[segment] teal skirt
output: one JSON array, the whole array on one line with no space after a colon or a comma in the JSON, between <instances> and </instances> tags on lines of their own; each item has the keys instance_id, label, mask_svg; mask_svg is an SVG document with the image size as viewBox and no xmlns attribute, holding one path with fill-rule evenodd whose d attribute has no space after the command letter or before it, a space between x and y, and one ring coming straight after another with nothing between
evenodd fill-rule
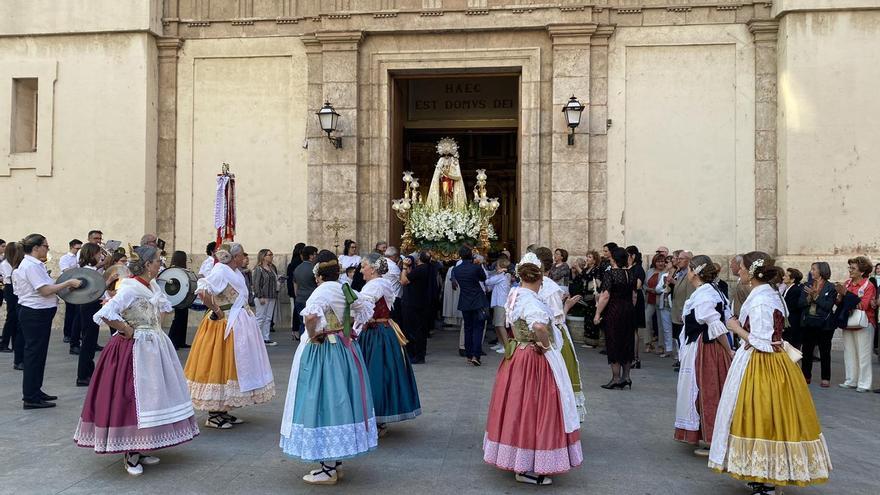
<instances>
[{"instance_id":1,"label":"teal skirt","mask_svg":"<svg viewBox=\"0 0 880 495\"><path fill-rule=\"evenodd\" d=\"M361 351L357 343L348 341L338 334L328 337L323 343L305 342L298 368L291 373L291 379L296 381L293 403L292 423L287 434L282 434L280 446L285 455L307 461L326 461L347 459L371 451L377 447L378 435L369 380Z\"/></svg>"},{"instance_id":2,"label":"teal skirt","mask_svg":"<svg viewBox=\"0 0 880 495\"><path fill-rule=\"evenodd\" d=\"M421 414L419 395L413 370L408 355L400 343L394 330L387 323L373 323L360 334L359 342L362 349L368 372L377 422L380 424L398 422L414 418Z\"/></svg>"}]
</instances>

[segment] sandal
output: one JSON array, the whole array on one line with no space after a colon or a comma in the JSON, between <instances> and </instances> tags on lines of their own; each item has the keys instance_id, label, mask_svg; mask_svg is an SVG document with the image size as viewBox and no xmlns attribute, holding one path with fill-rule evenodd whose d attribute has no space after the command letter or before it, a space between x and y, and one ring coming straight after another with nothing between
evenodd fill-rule
<instances>
[{"instance_id":1,"label":"sandal","mask_svg":"<svg viewBox=\"0 0 880 495\"><path fill-rule=\"evenodd\" d=\"M236 425L244 423L244 421L243 420L232 415L227 412L222 412L224 413L220 413L223 417L225 419L231 424Z\"/></svg>"},{"instance_id":2,"label":"sandal","mask_svg":"<svg viewBox=\"0 0 880 495\"><path fill-rule=\"evenodd\" d=\"M224 417L224 413L209 413L209 417L206 421L205 426L207 427L219 429L228 429L233 427L233 423Z\"/></svg>"},{"instance_id":3,"label":"sandal","mask_svg":"<svg viewBox=\"0 0 880 495\"><path fill-rule=\"evenodd\" d=\"M341 472L342 462L340 461L335 461L334 469L336 470L336 475L338 480L344 479L344 474L342 470ZM309 475L317 475L321 473L323 469L318 469L310 471Z\"/></svg>"},{"instance_id":4,"label":"sandal","mask_svg":"<svg viewBox=\"0 0 880 495\"><path fill-rule=\"evenodd\" d=\"M138 476L143 473L143 467L140 462L141 458L140 454L136 452L133 452L124 454L124 466L129 475Z\"/></svg>"},{"instance_id":5,"label":"sandal","mask_svg":"<svg viewBox=\"0 0 880 495\"><path fill-rule=\"evenodd\" d=\"M335 485L338 480L337 470L335 466L331 467L322 462L320 469L312 471L301 478L307 483L318 485Z\"/></svg>"},{"instance_id":6,"label":"sandal","mask_svg":"<svg viewBox=\"0 0 880 495\"><path fill-rule=\"evenodd\" d=\"M517 482L518 482L543 486L552 484L552 478L542 475L537 475L533 473L516 473L515 478Z\"/></svg>"},{"instance_id":7,"label":"sandal","mask_svg":"<svg viewBox=\"0 0 880 495\"><path fill-rule=\"evenodd\" d=\"M387 435L388 431L388 427L384 424L382 424L377 426L378 432L378 438L381 438Z\"/></svg>"}]
</instances>

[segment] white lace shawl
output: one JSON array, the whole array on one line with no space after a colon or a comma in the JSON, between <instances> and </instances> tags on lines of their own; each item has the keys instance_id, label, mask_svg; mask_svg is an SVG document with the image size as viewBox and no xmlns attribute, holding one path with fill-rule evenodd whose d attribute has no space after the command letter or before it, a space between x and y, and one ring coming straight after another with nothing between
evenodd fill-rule
<instances>
[{"instance_id":1,"label":"white lace shawl","mask_svg":"<svg viewBox=\"0 0 880 495\"><path fill-rule=\"evenodd\" d=\"M103 323L103 319L110 321L125 321L121 314L133 304L136 299L147 299L155 307L157 312L170 312L174 310L155 280L150 280L150 290L140 282L132 278L126 278L121 281L115 296L105 303L93 317L93 321L97 324Z\"/></svg>"},{"instance_id":2,"label":"white lace shawl","mask_svg":"<svg viewBox=\"0 0 880 495\"><path fill-rule=\"evenodd\" d=\"M538 294L542 301L550 308L553 321L558 324L565 324L565 313L563 299L565 293L557 283L548 277L544 276L542 286Z\"/></svg>"},{"instance_id":3,"label":"white lace shawl","mask_svg":"<svg viewBox=\"0 0 880 495\"><path fill-rule=\"evenodd\" d=\"M342 286L338 281L327 281L319 284L308 299L304 308L299 314L304 317L311 315L318 317L318 322L316 328L317 332L323 331L327 324L325 311L333 311L340 323L344 320L345 301ZM351 315L354 322L353 331L358 334L362 326L372 318L374 308L373 303L366 298L360 298L358 292L354 291L358 298L351 306Z\"/></svg>"},{"instance_id":4,"label":"white lace shawl","mask_svg":"<svg viewBox=\"0 0 880 495\"><path fill-rule=\"evenodd\" d=\"M763 284L751 290L740 311L739 320L743 326L749 320L749 344L756 349L763 352L774 352L771 344L774 331L774 311L780 311L783 315L787 315L787 311L778 292L768 284Z\"/></svg>"},{"instance_id":5,"label":"white lace shawl","mask_svg":"<svg viewBox=\"0 0 880 495\"><path fill-rule=\"evenodd\" d=\"M694 291L686 301L683 307L682 318L684 322L684 317L692 311L698 323L708 325L708 337L713 340L727 333L726 320L731 317L731 313L729 304L715 288L710 284L703 284ZM722 303L724 307L724 321L716 310L717 303Z\"/></svg>"},{"instance_id":6,"label":"white lace shawl","mask_svg":"<svg viewBox=\"0 0 880 495\"><path fill-rule=\"evenodd\" d=\"M359 293L359 297L369 300L370 303L374 305L383 297L389 310L393 309L395 297L394 289L390 281L381 277L377 277L367 282Z\"/></svg>"},{"instance_id":7,"label":"white lace shawl","mask_svg":"<svg viewBox=\"0 0 880 495\"><path fill-rule=\"evenodd\" d=\"M544 303L534 291L523 287L519 287L511 290L505 309L507 324L511 326L520 319L525 320L531 330L535 324L542 324L549 325L552 315L551 309Z\"/></svg>"},{"instance_id":8,"label":"white lace shawl","mask_svg":"<svg viewBox=\"0 0 880 495\"><path fill-rule=\"evenodd\" d=\"M235 270L223 263L215 263L206 277L198 279L197 284L197 291L215 295L221 293L229 284L236 290L238 296L227 316L226 335L227 337L242 309L246 306L249 293L247 283L243 275L239 270Z\"/></svg>"}]
</instances>

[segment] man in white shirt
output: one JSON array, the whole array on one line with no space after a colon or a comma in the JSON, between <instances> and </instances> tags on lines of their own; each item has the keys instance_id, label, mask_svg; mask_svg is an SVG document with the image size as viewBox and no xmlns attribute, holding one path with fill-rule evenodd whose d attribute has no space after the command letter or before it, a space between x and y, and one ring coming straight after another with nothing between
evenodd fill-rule
<instances>
[{"instance_id":1,"label":"man in white shirt","mask_svg":"<svg viewBox=\"0 0 880 495\"><path fill-rule=\"evenodd\" d=\"M65 303L65 310L63 330L63 343L71 343L71 334L80 335L80 328L78 314L76 305ZM62 273L68 270L78 267L78 256L83 244L79 239L74 239L69 242L69 251L62 256L59 260L59 267ZM79 350L79 336L76 340L75 352L74 351L74 346L71 346L71 353L77 353Z\"/></svg>"}]
</instances>

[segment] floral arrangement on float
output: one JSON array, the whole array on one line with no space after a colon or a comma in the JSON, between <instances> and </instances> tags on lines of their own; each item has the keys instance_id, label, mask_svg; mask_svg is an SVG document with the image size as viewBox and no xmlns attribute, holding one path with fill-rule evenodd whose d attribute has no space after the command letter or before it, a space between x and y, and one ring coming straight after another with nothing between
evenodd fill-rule
<instances>
[{"instance_id":1,"label":"floral arrangement on float","mask_svg":"<svg viewBox=\"0 0 880 495\"><path fill-rule=\"evenodd\" d=\"M392 209L403 223L405 228L401 241L402 251L407 252L417 249L433 251L435 258L443 260L456 259L458 250L462 245L469 244L485 254L489 249L491 240L497 237L490 220L500 205L498 198L487 198L486 189L487 176L485 169L477 170L476 184L473 191L473 201L468 202L459 163L458 145L452 138L442 138L437 145L437 151L440 156L436 165L427 197L423 200L419 188L419 182L410 171L404 172L403 179L405 185L403 198L392 200Z\"/></svg>"}]
</instances>

